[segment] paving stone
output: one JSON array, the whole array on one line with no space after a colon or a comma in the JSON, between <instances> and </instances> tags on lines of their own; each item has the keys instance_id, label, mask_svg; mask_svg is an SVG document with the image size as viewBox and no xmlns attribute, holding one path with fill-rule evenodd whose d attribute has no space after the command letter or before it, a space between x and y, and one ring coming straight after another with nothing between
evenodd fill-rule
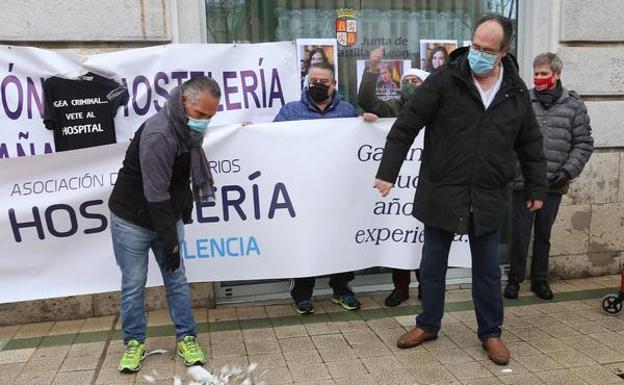
<instances>
[{"instance_id":1,"label":"paving stone","mask_svg":"<svg viewBox=\"0 0 624 385\"><path fill-rule=\"evenodd\" d=\"M97 366L99 360L99 356L79 356L77 357L67 357L63 362L59 370L59 371L63 372L70 371L77 371L91 369L95 370Z\"/></svg>"},{"instance_id":2,"label":"paving stone","mask_svg":"<svg viewBox=\"0 0 624 385\"><path fill-rule=\"evenodd\" d=\"M307 331L303 324L297 324L299 325L294 325L274 327L274 331L278 339L281 338L308 336Z\"/></svg>"},{"instance_id":3,"label":"paving stone","mask_svg":"<svg viewBox=\"0 0 624 385\"><path fill-rule=\"evenodd\" d=\"M508 333L515 335L521 340L525 341L533 339L545 339L551 337L546 333L540 329L533 327L528 328L520 329L514 329Z\"/></svg>"},{"instance_id":4,"label":"paving stone","mask_svg":"<svg viewBox=\"0 0 624 385\"><path fill-rule=\"evenodd\" d=\"M516 361L517 361L523 366L532 372L548 371L549 370L561 369L564 367L562 365L545 355L539 354L540 355L523 356L519 357L515 356Z\"/></svg>"},{"instance_id":5,"label":"paving stone","mask_svg":"<svg viewBox=\"0 0 624 385\"><path fill-rule=\"evenodd\" d=\"M55 385L83 385L90 384L95 374L95 370L82 370L84 371L64 372L66 373L61 372L57 374L52 384Z\"/></svg>"},{"instance_id":6,"label":"paving stone","mask_svg":"<svg viewBox=\"0 0 624 385\"><path fill-rule=\"evenodd\" d=\"M316 335L311 337L314 344L318 349L329 348L345 348L349 347L349 345L345 338L342 334L331 334L329 335Z\"/></svg>"},{"instance_id":7,"label":"paving stone","mask_svg":"<svg viewBox=\"0 0 624 385\"><path fill-rule=\"evenodd\" d=\"M94 342L92 343L81 343L72 345L67 355L70 356L100 356L103 351L105 346L105 342Z\"/></svg>"},{"instance_id":8,"label":"paving stone","mask_svg":"<svg viewBox=\"0 0 624 385\"><path fill-rule=\"evenodd\" d=\"M318 352L324 362L328 363L331 362L337 362L348 361L353 360L358 358L356 353L350 346L345 348L319 348Z\"/></svg>"},{"instance_id":9,"label":"paving stone","mask_svg":"<svg viewBox=\"0 0 624 385\"><path fill-rule=\"evenodd\" d=\"M0 379L5 379L10 380L16 377L22 370L22 368L27 364L24 362L17 363L0 364Z\"/></svg>"},{"instance_id":10,"label":"paving stone","mask_svg":"<svg viewBox=\"0 0 624 385\"><path fill-rule=\"evenodd\" d=\"M50 321L49 322L45 322L29 324L23 325L16 333L13 338L25 338L37 336L45 336L53 326L54 322Z\"/></svg>"},{"instance_id":11,"label":"paving stone","mask_svg":"<svg viewBox=\"0 0 624 385\"><path fill-rule=\"evenodd\" d=\"M603 364L619 362L624 362L624 354L620 352L614 350L607 347L597 347L599 348L585 349L581 349L580 351L598 363Z\"/></svg>"},{"instance_id":12,"label":"paving stone","mask_svg":"<svg viewBox=\"0 0 624 385\"><path fill-rule=\"evenodd\" d=\"M266 384L275 384L292 383L293 379L290 372L287 367L278 367L263 371L262 370L258 373L254 373L253 378L255 383L263 382Z\"/></svg>"},{"instance_id":13,"label":"paving stone","mask_svg":"<svg viewBox=\"0 0 624 385\"><path fill-rule=\"evenodd\" d=\"M377 376L381 376L387 373L392 372L396 372L402 369L404 369L398 359L394 356L381 356L383 357L378 357L362 359L362 363L364 364L367 369L369 373Z\"/></svg>"},{"instance_id":14,"label":"paving stone","mask_svg":"<svg viewBox=\"0 0 624 385\"><path fill-rule=\"evenodd\" d=\"M236 342L227 342L211 341L210 348L211 356L216 358L217 357L240 356L247 354L245 346L242 342L234 341Z\"/></svg>"},{"instance_id":15,"label":"paving stone","mask_svg":"<svg viewBox=\"0 0 624 385\"><path fill-rule=\"evenodd\" d=\"M547 338L543 339L535 339L527 341L530 345L534 347L543 353L548 353L560 351L574 349L568 344L563 340L556 338Z\"/></svg>"},{"instance_id":16,"label":"paving stone","mask_svg":"<svg viewBox=\"0 0 624 385\"><path fill-rule=\"evenodd\" d=\"M287 363L318 363L323 362L319 353L315 350L303 350L301 351L292 351L284 352L283 355Z\"/></svg>"},{"instance_id":17,"label":"paving stone","mask_svg":"<svg viewBox=\"0 0 624 385\"><path fill-rule=\"evenodd\" d=\"M537 385L544 384L544 382L533 374L520 374L518 375L513 375L500 378L500 381L508 385Z\"/></svg>"},{"instance_id":18,"label":"paving stone","mask_svg":"<svg viewBox=\"0 0 624 385\"><path fill-rule=\"evenodd\" d=\"M524 341L518 341L516 342L512 342L506 343L507 347L510 351L511 356L517 357L521 356L525 356L538 355L540 352L528 343Z\"/></svg>"},{"instance_id":19,"label":"paving stone","mask_svg":"<svg viewBox=\"0 0 624 385\"><path fill-rule=\"evenodd\" d=\"M596 365L597 366L590 366L584 367L574 368L570 371L578 377L593 385L621 384L624 383L624 380L617 376L614 372L610 370L605 367Z\"/></svg>"},{"instance_id":20,"label":"paving stone","mask_svg":"<svg viewBox=\"0 0 624 385\"><path fill-rule=\"evenodd\" d=\"M306 336L304 337L294 337L279 339L279 343L281 347L283 352L288 352L306 350L315 350L315 347L310 337Z\"/></svg>"},{"instance_id":21,"label":"paving stone","mask_svg":"<svg viewBox=\"0 0 624 385\"><path fill-rule=\"evenodd\" d=\"M456 362L445 365L450 372L460 381L476 379L480 378L493 377L493 374L480 363L478 362Z\"/></svg>"},{"instance_id":22,"label":"paving stone","mask_svg":"<svg viewBox=\"0 0 624 385\"><path fill-rule=\"evenodd\" d=\"M381 342L377 343L369 343L354 345L353 349L358 358L364 359L365 358L385 356L392 354L392 352Z\"/></svg>"},{"instance_id":23,"label":"paving stone","mask_svg":"<svg viewBox=\"0 0 624 385\"><path fill-rule=\"evenodd\" d=\"M248 359L250 363L256 363L260 369L268 369L282 366L286 366L286 361L281 353L271 353L273 354L250 355Z\"/></svg>"},{"instance_id":24,"label":"paving stone","mask_svg":"<svg viewBox=\"0 0 624 385\"><path fill-rule=\"evenodd\" d=\"M290 363L288 366L292 377L295 382L331 379L332 377L328 369L324 363Z\"/></svg>"},{"instance_id":25,"label":"paving stone","mask_svg":"<svg viewBox=\"0 0 624 385\"><path fill-rule=\"evenodd\" d=\"M425 364L415 368L408 369L410 373L422 383L427 384L447 383L459 380L444 366L436 363L430 364Z\"/></svg>"},{"instance_id":26,"label":"paving stone","mask_svg":"<svg viewBox=\"0 0 624 385\"><path fill-rule=\"evenodd\" d=\"M552 370L554 371L537 372L536 375L543 380L546 384L559 385L586 385L587 383L575 375L571 372L566 370Z\"/></svg>"},{"instance_id":27,"label":"paving stone","mask_svg":"<svg viewBox=\"0 0 624 385\"><path fill-rule=\"evenodd\" d=\"M578 336L573 336L561 338L560 340L571 346L573 348L578 350L581 349L586 349L603 347L604 344L597 340L587 335L580 335Z\"/></svg>"},{"instance_id":28,"label":"paving stone","mask_svg":"<svg viewBox=\"0 0 624 385\"><path fill-rule=\"evenodd\" d=\"M6 350L0 352L0 364L23 362L28 361L36 349L34 348L30 348L26 349Z\"/></svg>"},{"instance_id":29,"label":"paving stone","mask_svg":"<svg viewBox=\"0 0 624 385\"><path fill-rule=\"evenodd\" d=\"M541 330L545 332L554 337L558 337L558 338L577 335L581 335L578 331L572 328L561 323L562 324L539 327Z\"/></svg>"},{"instance_id":30,"label":"paving stone","mask_svg":"<svg viewBox=\"0 0 624 385\"><path fill-rule=\"evenodd\" d=\"M21 373L49 372L57 372L63 362L63 357L59 358L52 358L32 360L28 361L24 366L21 371Z\"/></svg>"},{"instance_id":31,"label":"paving stone","mask_svg":"<svg viewBox=\"0 0 624 385\"><path fill-rule=\"evenodd\" d=\"M246 341L245 345L246 349L248 355L264 354L273 353L281 353L281 349L279 343L275 340L253 340L251 341Z\"/></svg>"},{"instance_id":32,"label":"paving stone","mask_svg":"<svg viewBox=\"0 0 624 385\"><path fill-rule=\"evenodd\" d=\"M47 385L51 384L57 371L41 371L39 372L33 372L23 373L19 374L16 378L12 380L14 385Z\"/></svg>"},{"instance_id":33,"label":"paving stone","mask_svg":"<svg viewBox=\"0 0 624 385\"><path fill-rule=\"evenodd\" d=\"M505 377L513 375L523 374L527 374L529 373L528 369L523 366L515 359L511 358L508 365L503 366L496 364L489 359L479 362L496 377Z\"/></svg>"},{"instance_id":34,"label":"paving stone","mask_svg":"<svg viewBox=\"0 0 624 385\"><path fill-rule=\"evenodd\" d=\"M310 336L321 335L333 334L340 333L340 330L336 324L332 322L320 322L318 323L306 323L305 326L307 332Z\"/></svg>"},{"instance_id":35,"label":"paving stone","mask_svg":"<svg viewBox=\"0 0 624 385\"><path fill-rule=\"evenodd\" d=\"M276 336L273 328L264 328L262 329L247 329L242 331L243 337L245 341L260 340L276 340Z\"/></svg>"},{"instance_id":36,"label":"paving stone","mask_svg":"<svg viewBox=\"0 0 624 385\"><path fill-rule=\"evenodd\" d=\"M60 359L62 362L72 346L70 345L63 345L59 346L49 346L37 348L30 358L30 360L49 359Z\"/></svg>"}]
</instances>

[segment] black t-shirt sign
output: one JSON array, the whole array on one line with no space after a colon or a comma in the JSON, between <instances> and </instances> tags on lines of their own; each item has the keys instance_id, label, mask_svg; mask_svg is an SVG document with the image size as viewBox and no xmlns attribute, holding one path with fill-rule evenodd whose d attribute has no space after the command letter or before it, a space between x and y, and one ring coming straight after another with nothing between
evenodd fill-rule
<instances>
[{"instance_id":1,"label":"black t-shirt sign","mask_svg":"<svg viewBox=\"0 0 624 385\"><path fill-rule=\"evenodd\" d=\"M44 89L46 104L44 123L48 129L53 130L55 147L57 152L97 146L116 142L114 123L114 117L118 108L128 101L128 91L118 83L110 79L91 73L75 79L69 79L57 76L46 79L44 85Z\"/></svg>"}]
</instances>

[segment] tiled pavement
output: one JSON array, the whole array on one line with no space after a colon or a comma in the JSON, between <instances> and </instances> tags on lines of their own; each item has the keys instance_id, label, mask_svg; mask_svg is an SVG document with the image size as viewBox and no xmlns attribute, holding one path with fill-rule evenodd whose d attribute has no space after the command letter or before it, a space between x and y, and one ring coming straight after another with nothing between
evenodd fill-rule
<instances>
[{"instance_id":1,"label":"tiled pavement","mask_svg":"<svg viewBox=\"0 0 624 385\"><path fill-rule=\"evenodd\" d=\"M382 306L385 293L360 294L363 309L356 312L344 312L326 298L316 300L314 316L296 316L289 300L221 306L215 310L195 309L199 337L209 357L208 370L219 369L226 365L246 366L253 362L258 363L254 383L307 385L462 384L466 385L523 384L601 385L624 383L618 374L624 372L624 314L618 317L604 316L599 308L599 298L619 288L619 275L598 278L555 282L552 286L556 294L555 301L540 301L524 288L520 300L507 302L503 338L511 349L512 360L509 366L499 367L488 361L475 336L476 325L468 287L451 287L447 292L447 307L440 339L409 350L401 350L395 347L397 337L413 326L415 313L419 310L418 301L412 300L396 309ZM155 311L148 314L148 349L165 348L168 354L148 356L139 375L118 374L116 368L123 345L120 339L118 317L108 317L0 327L0 385L51 385L148 384L142 374L155 375L158 384L172 384L173 375L186 378L186 370L174 353L173 331L166 311Z\"/></svg>"}]
</instances>

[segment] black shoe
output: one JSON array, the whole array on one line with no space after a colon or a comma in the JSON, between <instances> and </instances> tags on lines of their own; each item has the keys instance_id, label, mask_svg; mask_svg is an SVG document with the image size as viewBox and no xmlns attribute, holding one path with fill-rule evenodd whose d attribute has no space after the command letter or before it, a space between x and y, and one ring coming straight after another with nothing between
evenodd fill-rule
<instances>
[{"instance_id":1,"label":"black shoe","mask_svg":"<svg viewBox=\"0 0 624 385\"><path fill-rule=\"evenodd\" d=\"M549 300L553 299L554 295L552 291L548 285L546 281L536 281L531 284L531 291L532 291L540 298L545 300Z\"/></svg>"},{"instance_id":2,"label":"black shoe","mask_svg":"<svg viewBox=\"0 0 624 385\"><path fill-rule=\"evenodd\" d=\"M518 299L519 285L518 283L513 281L509 281L506 286L503 292L503 296L506 298L511 299Z\"/></svg>"},{"instance_id":3,"label":"black shoe","mask_svg":"<svg viewBox=\"0 0 624 385\"><path fill-rule=\"evenodd\" d=\"M408 299L409 297L409 289L401 289L395 288L388 296L385 300L385 305L389 307L392 307L397 306Z\"/></svg>"},{"instance_id":4,"label":"black shoe","mask_svg":"<svg viewBox=\"0 0 624 385\"><path fill-rule=\"evenodd\" d=\"M311 300L304 300L297 303L296 304L296 309L298 313L304 315L308 315L314 313L314 309L313 304Z\"/></svg>"}]
</instances>

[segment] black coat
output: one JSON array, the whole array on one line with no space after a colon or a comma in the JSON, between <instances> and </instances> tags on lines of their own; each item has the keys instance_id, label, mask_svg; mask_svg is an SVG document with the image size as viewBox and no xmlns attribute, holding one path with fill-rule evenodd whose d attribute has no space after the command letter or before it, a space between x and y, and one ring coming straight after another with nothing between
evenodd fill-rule
<instances>
[{"instance_id":1,"label":"black coat","mask_svg":"<svg viewBox=\"0 0 624 385\"><path fill-rule=\"evenodd\" d=\"M487 110L473 81L467 59L467 48L459 48L451 56L451 62L430 75L416 91L398 117L388 134L383 156L376 178L394 183L408 151L418 133L426 126L420 173L412 214L426 225L456 233L468 234L471 213L476 236L499 230L502 223L506 209L509 182L514 178L516 161L519 160L526 180L525 189L526 199L545 200L547 190L546 161L543 151L542 138L530 101L528 90L519 76L514 58L508 55L503 59L503 78L500 90Z\"/></svg>"}]
</instances>

